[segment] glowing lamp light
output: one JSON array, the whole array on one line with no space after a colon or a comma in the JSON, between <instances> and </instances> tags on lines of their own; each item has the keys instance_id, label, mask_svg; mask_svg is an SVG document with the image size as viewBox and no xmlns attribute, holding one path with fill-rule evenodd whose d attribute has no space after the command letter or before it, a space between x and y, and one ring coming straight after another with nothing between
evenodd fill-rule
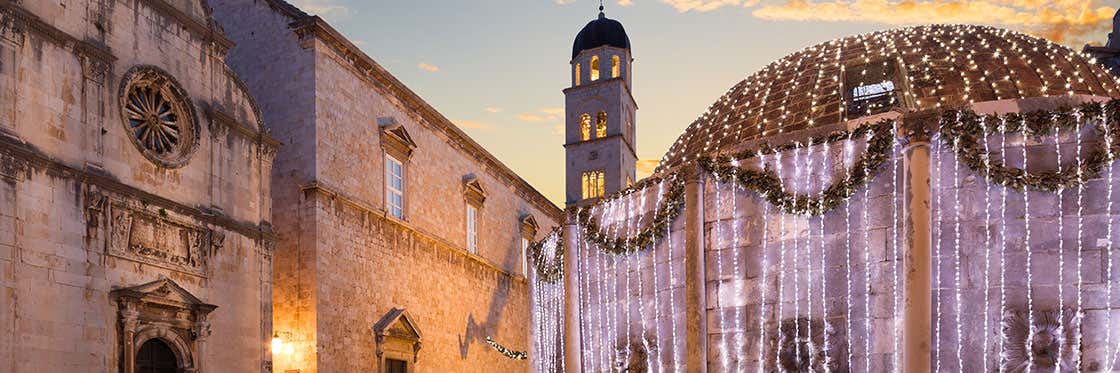
<instances>
[{"instance_id":1,"label":"glowing lamp light","mask_svg":"<svg viewBox=\"0 0 1120 373\"><path fill-rule=\"evenodd\" d=\"M283 353L284 345L284 341L280 338L278 333L275 333L271 341L271 349L273 354L279 354Z\"/></svg>"}]
</instances>

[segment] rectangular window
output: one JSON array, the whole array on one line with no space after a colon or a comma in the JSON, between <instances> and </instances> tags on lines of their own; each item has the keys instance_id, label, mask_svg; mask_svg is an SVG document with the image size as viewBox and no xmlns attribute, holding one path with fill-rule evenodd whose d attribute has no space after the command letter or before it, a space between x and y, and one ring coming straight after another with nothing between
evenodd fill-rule
<instances>
[{"instance_id":1,"label":"rectangular window","mask_svg":"<svg viewBox=\"0 0 1120 373\"><path fill-rule=\"evenodd\" d=\"M467 231L467 247L468 251L476 255L478 251L477 244L477 207L468 204L466 209Z\"/></svg>"},{"instance_id":2,"label":"rectangular window","mask_svg":"<svg viewBox=\"0 0 1120 373\"><path fill-rule=\"evenodd\" d=\"M521 239L522 253L522 273L525 277L529 276L528 249L530 244L530 240L524 237Z\"/></svg>"},{"instance_id":3,"label":"rectangular window","mask_svg":"<svg viewBox=\"0 0 1120 373\"><path fill-rule=\"evenodd\" d=\"M897 85L894 80L897 74L893 61L888 60L853 66L845 69L844 77L845 97L847 104L847 114L850 119L882 113L890 110L896 106L897 100Z\"/></svg>"},{"instance_id":4,"label":"rectangular window","mask_svg":"<svg viewBox=\"0 0 1120 373\"><path fill-rule=\"evenodd\" d=\"M403 164L392 156L385 155L385 204L388 214L398 219L404 219L404 194L403 173L404 169Z\"/></svg>"},{"instance_id":5,"label":"rectangular window","mask_svg":"<svg viewBox=\"0 0 1120 373\"><path fill-rule=\"evenodd\" d=\"M588 199L602 197L605 193L605 179L603 171L586 171L582 173L582 195L583 199Z\"/></svg>"}]
</instances>

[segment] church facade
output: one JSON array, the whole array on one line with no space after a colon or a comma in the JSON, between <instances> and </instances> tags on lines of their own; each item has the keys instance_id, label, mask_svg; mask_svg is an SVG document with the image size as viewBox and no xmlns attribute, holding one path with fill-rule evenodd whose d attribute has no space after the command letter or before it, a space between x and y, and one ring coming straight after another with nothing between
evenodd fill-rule
<instances>
[{"instance_id":1,"label":"church facade","mask_svg":"<svg viewBox=\"0 0 1120 373\"><path fill-rule=\"evenodd\" d=\"M25 1L0 2L0 372L118 371L123 372L196 372L219 371L258 372L270 370L272 253L277 237L271 233L270 167L279 145L267 132L254 100L224 60L233 44L214 23L205 1Z\"/></svg>"},{"instance_id":2,"label":"church facade","mask_svg":"<svg viewBox=\"0 0 1120 373\"><path fill-rule=\"evenodd\" d=\"M273 321L276 346L273 362L275 372L417 372L518 371L527 368L526 361L507 358L486 343L487 337L513 350L525 350L530 342L529 283L526 279L525 249L559 224L563 212L323 20L280 0L210 0L216 18L236 45L227 60L244 78L274 136L285 144L277 156L272 190L275 209L273 226L279 238L273 269Z\"/></svg>"}]
</instances>

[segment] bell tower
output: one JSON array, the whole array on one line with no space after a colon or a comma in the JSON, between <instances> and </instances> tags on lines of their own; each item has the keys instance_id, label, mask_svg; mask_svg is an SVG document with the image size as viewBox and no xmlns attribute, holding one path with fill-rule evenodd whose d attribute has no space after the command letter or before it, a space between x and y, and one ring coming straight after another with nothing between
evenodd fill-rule
<instances>
[{"instance_id":1,"label":"bell tower","mask_svg":"<svg viewBox=\"0 0 1120 373\"><path fill-rule=\"evenodd\" d=\"M566 205L581 205L622 189L634 182L636 165L635 128L637 106L632 94L632 59L629 39L621 23L606 17L600 4L598 17L587 24L578 34L574 42L570 64L571 86L563 90L565 98Z\"/></svg>"}]
</instances>

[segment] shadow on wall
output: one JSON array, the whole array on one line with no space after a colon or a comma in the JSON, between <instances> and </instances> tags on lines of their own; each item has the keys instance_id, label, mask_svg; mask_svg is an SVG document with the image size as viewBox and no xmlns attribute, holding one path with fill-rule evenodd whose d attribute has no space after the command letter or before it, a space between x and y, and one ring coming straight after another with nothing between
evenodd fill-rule
<instances>
[{"instance_id":1,"label":"shadow on wall","mask_svg":"<svg viewBox=\"0 0 1120 373\"><path fill-rule=\"evenodd\" d=\"M466 321L464 333L459 335L459 341L460 359L466 360L472 343L484 344L486 336L493 334L499 321L509 301L510 291L513 279L509 276L498 276L496 290L492 296L485 320L480 324L475 318L473 313L469 314ZM502 268L518 268L521 250L509 250L502 262ZM514 220L513 231L520 231L521 227L520 221ZM515 243L508 243L509 247L520 247L520 239L518 238ZM527 325L525 330L529 330L531 326Z\"/></svg>"}]
</instances>

